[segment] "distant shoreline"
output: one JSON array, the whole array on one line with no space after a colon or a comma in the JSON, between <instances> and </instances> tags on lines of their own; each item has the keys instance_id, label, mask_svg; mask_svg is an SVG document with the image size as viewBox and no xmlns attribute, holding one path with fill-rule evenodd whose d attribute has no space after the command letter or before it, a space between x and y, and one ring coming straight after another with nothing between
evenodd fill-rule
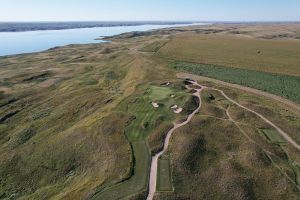
<instances>
[{"instance_id":1,"label":"distant shoreline","mask_svg":"<svg viewBox=\"0 0 300 200\"><path fill-rule=\"evenodd\" d=\"M199 22L192 21L170 22L172 21L167 22L161 21L135 21L129 22L123 21L125 22L0 22L0 32L20 32L37 31L58 30L76 29L81 28L90 28L107 27L128 26L153 25L173 25L188 24L197 23Z\"/></svg>"},{"instance_id":2,"label":"distant shoreline","mask_svg":"<svg viewBox=\"0 0 300 200\"><path fill-rule=\"evenodd\" d=\"M300 21L97 21L85 21L79 22L73 21L71 22L0 22L0 32L22 32L35 31L58 30L65 30L69 29L88 28L107 27L128 26L151 25L172 25L189 24L198 23L221 24L292 24L296 23L297 25Z\"/></svg>"}]
</instances>

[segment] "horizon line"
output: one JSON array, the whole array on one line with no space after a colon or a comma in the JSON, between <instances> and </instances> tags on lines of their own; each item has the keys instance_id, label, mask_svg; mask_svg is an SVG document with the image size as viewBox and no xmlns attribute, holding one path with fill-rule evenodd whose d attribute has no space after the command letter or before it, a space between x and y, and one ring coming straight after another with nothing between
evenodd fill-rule
<instances>
[{"instance_id":1,"label":"horizon line","mask_svg":"<svg viewBox=\"0 0 300 200\"><path fill-rule=\"evenodd\" d=\"M187 22L192 23L190 22L197 23L244 23L255 23L259 22L264 23L277 23L291 23L300 22L300 20L68 20L62 21L42 20L40 21L0 21L0 23L57 23L76 22L163 22L182 23Z\"/></svg>"}]
</instances>

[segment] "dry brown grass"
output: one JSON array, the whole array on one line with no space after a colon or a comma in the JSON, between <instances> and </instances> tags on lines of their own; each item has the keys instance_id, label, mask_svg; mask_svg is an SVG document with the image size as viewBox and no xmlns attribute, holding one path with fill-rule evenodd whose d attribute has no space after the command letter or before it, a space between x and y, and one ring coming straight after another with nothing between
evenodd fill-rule
<instances>
[{"instance_id":1,"label":"dry brown grass","mask_svg":"<svg viewBox=\"0 0 300 200\"><path fill-rule=\"evenodd\" d=\"M292 40L268 40L248 38L243 38L234 36L214 35L205 35L193 33L183 33L177 35L159 51L158 55L162 57L176 60L217 65L247 69L296 76L300 76L299 70L300 56L300 41Z\"/></svg>"}]
</instances>

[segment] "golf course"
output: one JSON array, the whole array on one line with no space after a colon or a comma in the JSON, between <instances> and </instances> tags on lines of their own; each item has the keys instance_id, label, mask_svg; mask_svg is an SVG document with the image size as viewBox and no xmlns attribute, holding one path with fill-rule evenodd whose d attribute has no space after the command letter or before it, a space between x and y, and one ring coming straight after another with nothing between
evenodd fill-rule
<instances>
[{"instance_id":1,"label":"golf course","mask_svg":"<svg viewBox=\"0 0 300 200\"><path fill-rule=\"evenodd\" d=\"M300 193L300 73L299 23L272 23L268 24L218 23L169 28L138 32L131 32L99 38L107 42L100 43L69 45L40 52L0 57L0 199L62 199L123 200L214 199L227 200L256 199L299 199Z\"/></svg>"}]
</instances>

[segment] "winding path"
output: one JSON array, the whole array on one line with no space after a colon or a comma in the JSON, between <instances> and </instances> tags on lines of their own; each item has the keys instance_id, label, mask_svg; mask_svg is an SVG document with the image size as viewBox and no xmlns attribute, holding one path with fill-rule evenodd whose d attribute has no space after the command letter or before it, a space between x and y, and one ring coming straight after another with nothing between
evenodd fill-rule
<instances>
[{"instance_id":1,"label":"winding path","mask_svg":"<svg viewBox=\"0 0 300 200\"><path fill-rule=\"evenodd\" d=\"M227 100L236 105L256 115L268 124L277 130L278 134L279 132L283 138L293 146L297 149L300 150L300 145L295 141L285 132L280 128L273 123L262 115L257 112L246 107L240 104L226 95L222 90L210 87L206 87L206 88L214 90L220 92ZM192 83L200 87L204 87L202 86L196 82L194 82Z\"/></svg>"},{"instance_id":2,"label":"winding path","mask_svg":"<svg viewBox=\"0 0 300 200\"><path fill-rule=\"evenodd\" d=\"M152 158L150 176L149 187L149 191L148 195L147 200L152 200L156 191L157 179L157 171L158 161L159 157L163 155L167 150L169 145L170 139L175 130L189 123L195 115L200 109L202 104L201 99L201 91L206 88L214 90L220 92L227 100L236 105L258 116L259 117L268 124L277 130L282 136L287 141L298 150L300 150L300 145L296 142L285 132L280 128L273 123L262 115L257 112L250 109L240 104L226 95L223 91L215 88L203 86L199 84L195 81L191 81L192 84L196 86L200 87L200 89L196 89L196 91L193 95L198 97L199 99L199 105L197 109L191 114L188 116L187 120L179 124L174 124L174 126L168 133L164 143L164 147L163 150L158 153ZM188 86L187 87L189 89L193 89Z\"/></svg>"},{"instance_id":3,"label":"winding path","mask_svg":"<svg viewBox=\"0 0 300 200\"><path fill-rule=\"evenodd\" d=\"M300 150L300 145L296 142L285 132L280 128L273 123L262 115L253 110L250 109L240 104L229 97L221 90L213 88L209 88L217 91L221 93L227 100L236 105L258 116L259 117L268 124L277 130L278 134L279 132L283 138L293 146L297 149Z\"/></svg>"},{"instance_id":4,"label":"winding path","mask_svg":"<svg viewBox=\"0 0 300 200\"><path fill-rule=\"evenodd\" d=\"M200 87L200 89L194 89L197 91L192 95L198 97L199 101L199 105L197 109L192 113L188 116L187 120L183 122L178 124L174 124L174 127L168 132L164 143L164 147L163 150L158 153L154 156L152 158L150 173L149 190L147 200L152 200L156 191L157 179L157 172L158 160L160 156L164 154L167 150L169 145L170 139L175 130L176 130L181 127L186 125L190 122L197 112L199 112L199 111L201 107L201 98L200 94L204 87L194 82L191 83L193 84ZM189 88L191 87L187 86L188 89L193 89L195 88Z\"/></svg>"}]
</instances>

